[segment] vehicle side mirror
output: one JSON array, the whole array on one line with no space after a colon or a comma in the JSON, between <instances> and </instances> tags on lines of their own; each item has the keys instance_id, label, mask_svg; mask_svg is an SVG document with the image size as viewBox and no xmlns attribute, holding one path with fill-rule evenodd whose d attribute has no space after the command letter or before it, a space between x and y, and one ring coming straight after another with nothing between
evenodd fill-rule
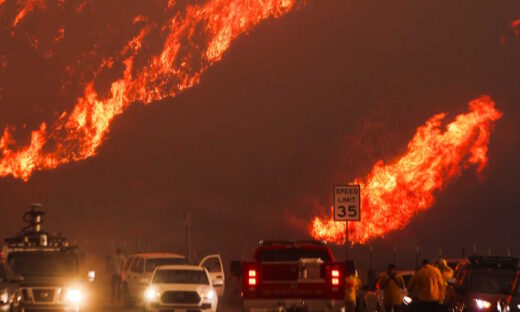
<instances>
[{"instance_id":1,"label":"vehicle side mirror","mask_svg":"<svg viewBox=\"0 0 520 312\"><path fill-rule=\"evenodd\" d=\"M447 280L447 284L450 286L451 286L455 285L456 281L456 280L455 278L451 278Z\"/></svg>"},{"instance_id":2,"label":"vehicle side mirror","mask_svg":"<svg viewBox=\"0 0 520 312\"><path fill-rule=\"evenodd\" d=\"M222 276L217 276L212 282L213 286L216 287L220 287L224 286L224 280Z\"/></svg>"},{"instance_id":3,"label":"vehicle side mirror","mask_svg":"<svg viewBox=\"0 0 520 312\"><path fill-rule=\"evenodd\" d=\"M11 282L15 283L19 283L24 281L24 277L21 275L14 275L8 280Z\"/></svg>"},{"instance_id":4,"label":"vehicle side mirror","mask_svg":"<svg viewBox=\"0 0 520 312\"><path fill-rule=\"evenodd\" d=\"M87 274L87 278L88 282L89 282L93 283L95 280L96 272L92 270L91 272L90 270Z\"/></svg>"}]
</instances>

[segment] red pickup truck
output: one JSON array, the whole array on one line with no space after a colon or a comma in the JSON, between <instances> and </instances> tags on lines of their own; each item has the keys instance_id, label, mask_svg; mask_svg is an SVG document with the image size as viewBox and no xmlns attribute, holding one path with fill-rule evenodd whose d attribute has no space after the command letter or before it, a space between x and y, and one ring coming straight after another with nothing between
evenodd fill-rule
<instances>
[{"instance_id":1,"label":"red pickup truck","mask_svg":"<svg viewBox=\"0 0 520 312\"><path fill-rule=\"evenodd\" d=\"M298 310L313 311L344 311L345 270L346 266L344 262L336 262L329 247L323 243L314 241L306 242L269 241L260 243L254 255L254 261L242 263L242 297L244 311L294 311Z\"/></svg>"}]
</instances>

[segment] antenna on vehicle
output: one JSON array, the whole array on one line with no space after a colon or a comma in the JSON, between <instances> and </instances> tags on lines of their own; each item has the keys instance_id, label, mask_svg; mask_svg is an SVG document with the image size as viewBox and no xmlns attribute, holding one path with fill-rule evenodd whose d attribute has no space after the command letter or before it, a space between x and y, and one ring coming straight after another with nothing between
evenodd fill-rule
<instances>
[{"instance_id":1,"label":"antenna on vehicle","mask_svg":"<svg viewBox=\"0 0 520 312\"><path fill-rule=\"evenodd\" d=\"M61 250L67 250L74 249L76 246L71 246L66 238L60 235L52 235L42 230L43 217L45 213L43 210L43 205L39 203L32 203L28 211L24 213L23 220L27 225L18 233L14 236L6 238L5 241L10 247L17 248L49 248Z\"/></svg>"}]
</instances>

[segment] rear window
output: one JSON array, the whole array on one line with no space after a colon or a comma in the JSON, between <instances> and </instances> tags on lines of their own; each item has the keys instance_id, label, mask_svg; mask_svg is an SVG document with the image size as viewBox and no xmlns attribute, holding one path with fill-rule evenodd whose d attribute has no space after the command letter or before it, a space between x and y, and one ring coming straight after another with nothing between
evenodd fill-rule
<instances>
[{"instance_id":1,"label":"rear window","mask_svg":"<svg viewBox=\"0 0 520 312\"><path fill-rule=\"evenodd\" d=\"M327 249L319 248L302 248L292 247L294 248L276 249L260 249L257 255L257 261L264 262L268 262L272 261L276 262L283 261L298 261L301 259L316 259L318 258L325 262L331 261L330 256Z\"/></svg>"},{"instance_id":2,"label":"rear window","mask_svg":"<svg viewBox=\"0 0 520 312\"><path fill-rule=\"evenodd\" d=\"M201 270L193 270L171 269L164 269L166 270L159 269L155 274L152 283L157 284L196 284L209 285L209 281L206 272Z\"/></svg>"},{"instance_id":3,"label":"rear window","mask_svg":"<svg viewBox=\"0 0 520 312\"><path fill-rule=\"evenodd\" d=\"M512 271L502 270L477 270L469 272L464 282L464 287L465 285L467 291L475 293L494 294L509 294L511 293L514 280L516 273Z\"/></svg>"},{"instance_id":4,"label":"rear window","mask_svg":"<svg viewBox=\"0 0 520 312\"><path fill-rule=\"evenodd\" d=\"M185 258L151 258L146 260L146 264L145 266L146 272L153 272L157 266L172 265L180 265L187 264L187 262Z\"/></svg>"}]
</instances>

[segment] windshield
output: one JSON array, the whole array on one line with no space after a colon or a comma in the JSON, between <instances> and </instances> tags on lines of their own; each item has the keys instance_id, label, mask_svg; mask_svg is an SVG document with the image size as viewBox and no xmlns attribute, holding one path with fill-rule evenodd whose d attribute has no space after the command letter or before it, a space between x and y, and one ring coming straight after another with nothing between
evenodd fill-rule
<instances>
[{"instance_id":1,"label":"windshield","mask_svg":"<svg viewBox=\"0 0 520 312\"><path fill-rule=\"evenodd\" d=\"M23 252L19 253L11 253L8 257L8 262L15 274L18 274L24 276L44 276L67 275L75 275L78 271L78 260L74 254L61 252Z\"/></svg>"},{"instance_id":2,"label":"windshield","mask_svg":"<svg viewBox=\"0 0 520 312\"><path fill-rule=\"evenodd\" d=\"M509 271L495 271L474 271L470 273L466 282L466 289L471 292L475 293L494 294L510 294L512 289L512 285L515 276L515 272Z\"/></svg>"},{"instance_id":3,"label":"windshield","mask_svg":"<svg viewBox=\"0 0 520 312\"><path fill-rule=\"evenodd\" d=\"M257 260L261 262L280 261L298 261L301 259L316 259L318 258L325 262L330 261L330 256L326 249L319 249L315 248L311 249L289 248L285 249L264 249L260 250L257 256Z\"/></svg>"},{"instance_id":4,"label":"windshield","mask_svg":"<svg viewBox=\"0 0 520 312\"><path fill-rule=\"evenodd\" d=\"M172 265L178 265L187 264L186 259L184 258L152 258L146 260L146 264L145 266L146 272L153 272L154 270L157 266Z\"/></svg>"},{"instance_id":5,"label":"windshield","mask_svg":"<svg viewBox=\"0 0 520 312\"><path fill-rule=\"evenodd\" d=\"M158 270L154 276L152 283L157 284L196 284L209 285L209 281L206 272L201 270L173 270Z\"/></svg>"}]
</instances>

